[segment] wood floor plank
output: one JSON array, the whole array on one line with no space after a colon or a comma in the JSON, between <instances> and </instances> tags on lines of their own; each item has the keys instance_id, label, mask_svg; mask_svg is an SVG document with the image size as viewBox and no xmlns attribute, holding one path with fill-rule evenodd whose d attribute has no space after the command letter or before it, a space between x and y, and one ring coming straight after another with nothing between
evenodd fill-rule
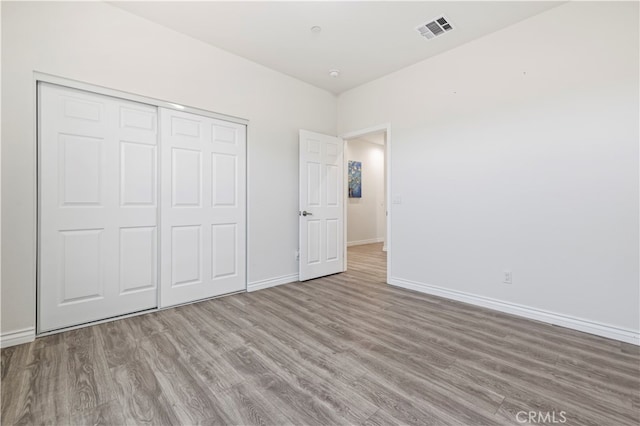
<instances>
[{"instance_id":1,"label":"wood floor plank","mask_svg":"<svg viewBox=\"0 0 640 426\"><path fill-rule=\"evenodd\" d=\"M431 406L443 406L457 413L461 418L464 413L469 421L490 421L505 397L489 388L471 382L460 380L443 369L423 363L416 365L405 357L386 352L381 348L374 354L364 351L355 351L351 354L362 363L368 370L366 377L374 378L384 383L391 384L400 388L408 395L412 395L425 404Z\"/></svg>"},{"instance_id":2,"label":"wood floor plank","mask_svg":"<svg viewBox=\"0 0 640 426\"><path fill-rule=\"evenodd\" d=\"M302 388L285 379L286 373L282 368L268 361L251 348L241 348L225 354L231 365L247 378L246 382L252 384L268 394L270 401L290 419L295 423L302 423L323 425L330 424L345 424L346 420L339 417L331 408Z\"/></svg>"},{"instance_id":3,"label":"wood floor plank","mask_svg":"<svg viewBox=\"0 0 640 426\"><path fill-rule=\"evenodd\" d=\"M113 368L112 372L116 386L117 396L127 425L175 425L181 423L172 408L173 404L164 394L153 371L141 356L134 356L129 362Z\"/></svg>"},{"instance_id":4,"label":"wood floor plank","mask_svg":"<svg viewBox=\"0 0 640 426\"><path fill-rule=\"evenodd\" d=\"M334 411L331 407L305 390L292 384L277 374L263 374L255 377L251 382L260 389L268 394L270 399L279 410L291 420L293 424L322 425L349 425L348 419L341 417L339 412Z\"/></svg>"},{"instance_id":5,"label":"wood floor plank","mask_svg":"<svg viewBox=\"0 0 640 426\"><path fill-rule=\"evenodd\" d=\"M34 346L33 344L24 344L7 348L1 350L1 357L2 363L0 380L1 398L1 415L0 419L2 424L11 424L15 423L18 412L24 411L24 408L19 405L19 399L23 398L22 394L28 390L28 384L24 377L25 373L26 363Z\"/></svg>"},{"instance_id":6,"label":"wood floor plank","mask_svg":"<svg viewBox=\"0 0 640 426\"><path fill-rule=\"evenodd\" d=\"M437 410L424 409L418 406L414 400L395 385L366 376L357 380L354 384L356 391L371 400L379 407L387 412L402 424L417 425L431 424L454 425L459 423L448 416L441 413Z\"/></svg>"},{"instance_id":7,"label":"wood floor plank","mask_svg":"<svg viewBox=\"0 0 640 426\"><path fill-rule=\"evenodd\" d=\"M94 408L115 398L114 384L110 374L103 347L96 333L96 327L88 327L71 331L65 334L65 340L67 371L68 390L69 396L70 415L86 409Z\"/></svg>"},{"instance_id":8,"label":"wood floor plank","mask_svg":"<svg viewBox=\"0 0 640 426\"><path fill-rule=\"evenodd\" d=\"M110 368L127 363L132 353L134 353L138 345L138 341L135 337L130 325L133 321L119 320L100 324L95 327L95 331L98 335L101 341L107 363Z\"/></svg>"},{"instance_id":9,"label":"wood floor plank","mask_svg":"<svg viewBox=\"0 0 640 426\"><path fill-rule=\"evenodd\" d=\"M176 312L177 316L183 318L191 327L197 331L198 339L206 346L208 351L213 351L218 354L243 346L247 343L238 336L236 328L230 329L226 329L216 322L201 306L204 302L197 303L177 308L178 312Z\"/></svg>"},{"instance_id":10,"label":"wood floor plank","mask_svg":"<svg viewBox=\"0 0 640 426\"><path fill-rule=\"evenodd\" d=\"M192 329L186 325L182 324L181 328L182 332L178 334L170 333L163 334L177 350L179 353L179 357L189 369L203 384L214 392L222 391L227 389L240 383L244 380L228 363L221 355L225 351L222 351L208 340L201 338L197 331Z\"/></svg>"},{"instance_id":11,"label":"wood floor plank","mask_svg":"<svg viewBox=\"0 0 640 426\"><path fill-rule=\"evenodd\" d=\"M69 424L76 426L114 426L126 424L125 418L123 414L122 408L118 400L114 400L98 406L94 408L85 410L74 415L70 419Z\"/></svg>"},{"instance_id":12,"label":"wood floor plank","mask_svg":"<svg viewBox=\"0 0 640 426\"><path fill-rule=\"evenodd\" d=\"M227 298L218 298L203 302L203 306L208 306L212 311L216 313L216 318L223 318L225 322L233 324L233 328L242 329L252 327L260 324L251 314L245 310L233 305L226 300Z\"/></svg>"},{"instance_id":13,"label":"wood floor plank","mask_svg":"<svg viewBox=\"0 0 640 426\"><path fill-rule=\"evenodd\" d=\"M348 349L349 345L342 342L335 341L326 331L319 328L318 324L325 324L329 322L327 318L318 316L314 319L308 319L297 317L295 313L303 308L292 310L291 308L285 309L279 304L278 299L271 295L265 295L257 305L260 309L274 317L283 328L288 328L304 334L313 339L320 350L329 351L333 353L341 352Z\"/></svg>"},{"instance_id":14,"label":"wood floor plank","mask_svg":"<svg viewBox=\"0 0 640 426\"><path fill-rule=\"evenodd\" d=\"M0 368L0 380L5 380L9 378L8 376L13 364L19 363L19 358L17 357L14 358L15 353L20 350L21 347L29 347L28 343L27 345L22 345L5 348L0 350L0 357L1 361ZM21 371L21 366L16 367L12 368L16 371Z\"/></svg>"},{"instance_id":15,"label":"wood floor plank","mask_svg":"<svg viewBox=\"0 0 640 426\"><path fill-rule=\"evenodd\" d=\"M548 420L555 420L557 424L583 425L586 426L603 426L599 421L595 420L579 410L573 410L561 403L546 399L528 400L524 401L513 397L509 397L502 404L496 417L512 424L519 424L518 419L527 419L521 423L548 424L552 424L552 422L536 421L538 413L545 416L551 416ZM529 413L533 413L534 422L528 422Z\"/></svg>"},{"instance_id":16,"label":"wood floor plank","mask_svg":"<svg viewBox=\"0 0 640 426\"><path fill-rule=\"evenodd\" d=\"M225 411L231 419L230 425L254 425L263 426L284 425L293 424L291 420L284 415L284 413L273 404L263 395L262 391L251 384L242 383L222 393L220 396ZM216 424L212 422L204 421L203 424Z\"/></svg>"},{"instance_id":17,"label":"wood floor plank","mask_svg":"<svg viewBox=\"0 0 640 426\"><path fill-rule=\"evenodd\" d=\"M378 409L375 413L363 422L360 424L363 426L395 426L403 424L386 411L382 409Z\"/></svg>"},{"instance_id":18,"label":"wood floor plank","mask_svg":"<svg viewBox=\"0 0 640 426\"><path fill-rule=\"evenodd\" d=\"M230 419L226 415L221 409L221 405L211 390L197 379L189 370L187 362L181 357L178 350L169 338L162 333L156 333L141 343L141 353L152 369L161 389L163 397L171 401L173 410L182 424L195 424L208 419L219 419L220 423L228 423Z\"/></svg>"},{"instance_id":19,"label":"wood floor plank","mask_svg":"<svg viewBox=\"0 0 640 426\"><path fill-rule=\"evenodd\" d=\"M125 320L129 325L134 337L137 341L141 341L156 333L163 332L172 326L165 319L164 311L160 311L158 312L153 312L129 318Z\"/></svg>"},{"instance_id":20,"label":"wood floor plank","mask_svg":"<svg viewBox=\"0 0 640 426\"><path fill-rule=\"evenodd\" d=\"M625 354L628 354L634 356L640 355L640 346L633 345L625 342L620 342L620 351Z\"/></svg>"},{"instance_id":21,"label":"wood floor plank","mask_svg":"<svg viewBox=\"0 0 640 426\"><path fill-rule=\"evenodd\" d=\"M214 300L205 301L197 305L203 312L204 316L208 317L211 325L219 329L219 331L236 330L241 329L255 325L255 324L243 316L236 316L229 314L230 309L225 307L224 303L222 303L220 299L212 299Z\"/></svg>"},{"instance_id":22,"label":"wood floor plank","mask_svg":"<svg viewBox=\"0 0 640 426\"><path fill-rule=\"evenodd\" d=\"M30 353L26 368L23 374L23 382L19 400L17 404L19 410L16 414L15 424L31 424L38 419L47 419L53 423L68 421L69 412L68 407L69 403L68 382L68 372L65 367L67 363L67 352L53 345L40 347L35 346Z\"/></svg>"},{"instance_id":23,"label":"wood floor plank","mask_svg":"<svg viewBox=\"0 0 640 426\"><path fill-rule=\"evenodd\" d=\"M380 244L349 247L349 271L341 274L192 304L53 335L1 351L1 424L221 425L295 425L518 424L518 412L533 411L548 415L564 412L568 424L638 426L640 422L640 347L384 284L387 264Z\"/></svg>"},{"instance_id":24,"label":"wood floor plank","mask_svg":"<svg viewBox=\"0 0 640 426\"><path fill-rule=\"evenodd\" d=\"M269 371L277 371L280 376L312 395L318 400L329 406L331 410L339 414L341 418L352 424L360 423L376 411L377 407L370 402L354 392L350 382L341 380L342 377L334 375L325 369L321 368L301 357L298 353L271 339L268 333L257 327L245 331L248 340L252 341L252 346L262 357L262 361L270 366Z\"/></svg>"},{"instance_id":25,"label":"wood floor plank","mask_svg":"<svg viewBox=\"0 0 640 426\"><path fill-rule=\"evenodd\" d=\"M617 424L635 424L634 418L637 417L629 407L621 404L619 400L608 398L604 398L596 392L584 391L574 386L565 384L548 375L541 375L523 365L517 365L486 359L480 359L475 362L463 361L449 368L471 381L482 383L487 387L502 393L513 400L518 399L521 403L528 404L541 401L547 401L547 405L562 407L569 413L578 414L588 417L589 413L600 423L605 419L610 418L609 422Z\"/></svg>"},{"instance_id":26,"label":"wood floor plank","mask_svg":"<svg viewBox=\"0 0 640 426\"><path fill-rule=\"evenodd\" d=\"M260 333L273 344L277 344L279 349L283 351L288 348L293 355L294 353L297 361L303 363L305 367L311 369L320 375L346 383L351 383L367 372L359 363L343 353L323 353L317 351L313 340L309 339L305 339L303 335L292 335L283 330L266 325L263 327L257 327L251 330L256 333ZM255 343L251 343L251 347L256 347Z\"/></svg>"}]
</instances>

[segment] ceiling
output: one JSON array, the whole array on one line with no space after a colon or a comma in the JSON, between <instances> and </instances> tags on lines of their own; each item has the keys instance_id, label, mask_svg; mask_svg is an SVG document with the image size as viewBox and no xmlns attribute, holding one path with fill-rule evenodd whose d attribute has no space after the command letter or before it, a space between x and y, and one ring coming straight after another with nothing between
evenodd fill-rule
<instances>
[{"instance_id":1,"label":"ceiling","mask_svg":"<svg viewBox=\"0 0 640 426\"><path fill-rule=\"evenodd\" d=\"M119 2L110 3L134 14L337 94L473 40L556 6L562 2L529 1L405 2L390 1L384 2L247 2L183 1L175 2L155 1ZM418 34L414 27L445 14L455 29L429 41ZM340 76L334 79L328 75L331 69L340 69ZM315 34L310 30L314 26L321 26L321 32Z\"/></svg>"}]
</instances>

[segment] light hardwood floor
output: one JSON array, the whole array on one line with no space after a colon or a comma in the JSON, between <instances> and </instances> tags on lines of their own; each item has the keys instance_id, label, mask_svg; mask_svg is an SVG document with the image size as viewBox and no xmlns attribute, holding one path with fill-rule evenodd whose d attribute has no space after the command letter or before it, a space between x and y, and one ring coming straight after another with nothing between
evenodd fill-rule
<instances>
[{"instance_id":1,"label":"light hardwood floor","mask_svg":"<svg viewBox=\"0 0 640 426\"><path fill-rule=\"evenodd\" d=\"M349 272L312 281L282 286L253 293L235 295L50 336L31 343L2 350L2 424L150 424L323 425L452 424L518 424L518 411L550 413L546 420L566 420L566 424L603 425L638 425L640 421L640 356L639 347L385 285L385 260L379 244L349 248Z\"/></svg>"}]
</instances>

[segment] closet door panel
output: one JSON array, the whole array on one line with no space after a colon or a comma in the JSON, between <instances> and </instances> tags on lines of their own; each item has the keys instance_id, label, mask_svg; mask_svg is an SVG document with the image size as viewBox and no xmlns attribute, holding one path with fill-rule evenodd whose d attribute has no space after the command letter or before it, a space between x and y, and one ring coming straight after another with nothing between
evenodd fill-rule
<instances>
[{"instance_id":1,"label":"closet door panel","mask_svg":"<svg viewBox=\"0 0 640 426\"><path fill-rule=\"evenodd\" d=\"M157 306L157 166L157 109L150 106L55 85L40 83L38 88L39 104L39 316L39 331L48 331L151 308Z\"/></svg>"},{"instance_id":2,"label":"closet door panel","mask_svg":"<svg viewBox=\"0 0 640 426\"><path fill-rule=\"evenodd\" d=\"M198 115L160 108L162 188L161 227L162 232L161 253L162 276L160 304L164 307L216 296L246 289L245 262L246 215L245 208L245 183L246 127Z\"/></svg>"}]
</instances>

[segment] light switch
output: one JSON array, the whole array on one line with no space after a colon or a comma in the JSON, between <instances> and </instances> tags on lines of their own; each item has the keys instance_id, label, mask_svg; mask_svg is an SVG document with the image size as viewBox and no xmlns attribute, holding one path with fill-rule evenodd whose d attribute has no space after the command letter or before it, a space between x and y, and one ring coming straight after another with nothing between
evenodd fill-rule
<instances>
[{"instance_id":1,"label":"light switch","mask_svg":"<svg viewBox=\"0 0 640 426\"><path fill-rule=\"evenodd\" d=\"M394 196L392 201L394 205L395 204L402 204L402 197L400 196Z\"/></svg>"}]
</instances>

